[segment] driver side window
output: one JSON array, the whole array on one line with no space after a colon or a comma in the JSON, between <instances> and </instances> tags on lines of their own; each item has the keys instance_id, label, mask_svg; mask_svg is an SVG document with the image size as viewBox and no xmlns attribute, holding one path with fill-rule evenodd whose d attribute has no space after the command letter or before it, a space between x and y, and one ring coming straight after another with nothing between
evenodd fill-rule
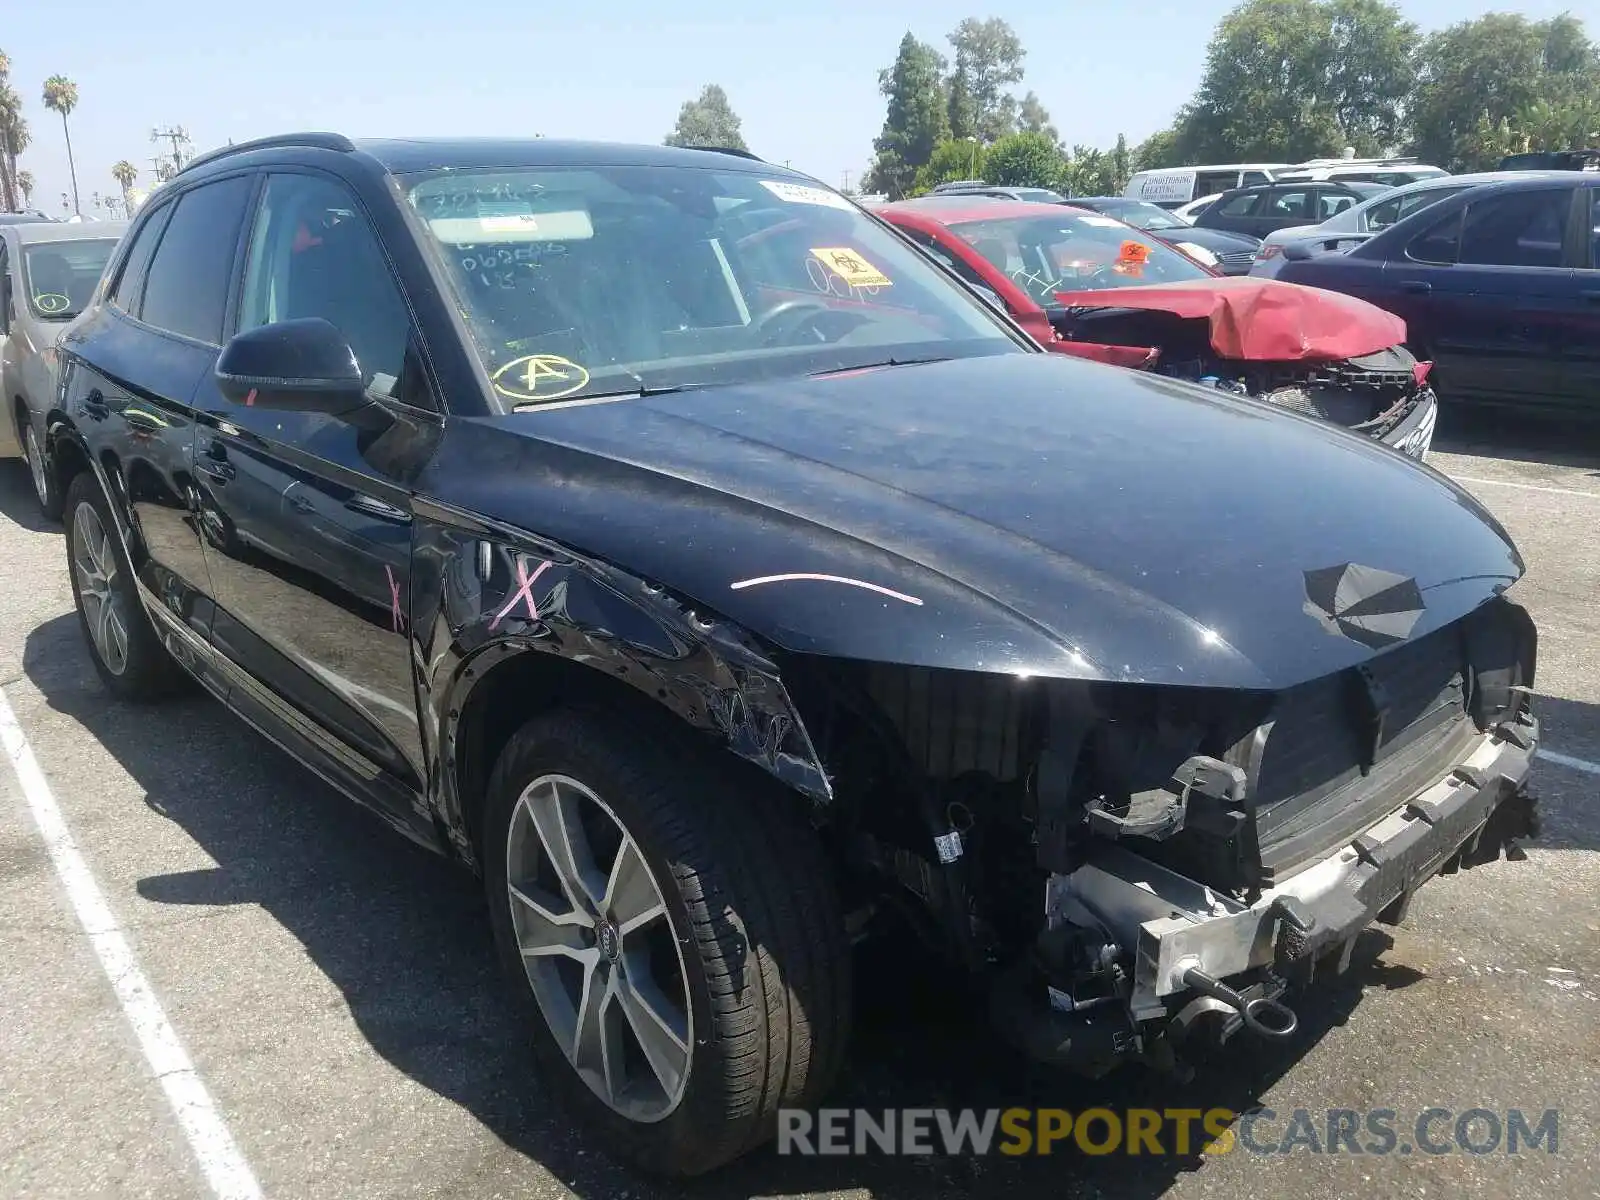
<instances>
[{"instance_id":1,"label":"driver side window","mask_svg":"<svg viewBox=\"0 0 1600 1200\"><path fill-rule=\"evenodd\" d=\"M252 228L239 322L240 331L294 319L320 317L334 325L350 344L369 393L416 403L414 396L400 393L410 332L409 312L374 233L356 201L341 185L317 175L277 174L270 177Z\"/></svg>"}]
</instances>

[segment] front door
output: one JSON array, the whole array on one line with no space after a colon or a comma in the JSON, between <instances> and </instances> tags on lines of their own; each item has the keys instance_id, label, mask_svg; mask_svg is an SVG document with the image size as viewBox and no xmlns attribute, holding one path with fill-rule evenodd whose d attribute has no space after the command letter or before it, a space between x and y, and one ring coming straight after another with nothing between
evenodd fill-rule
<instances>
[{"instance_id":1,"label":"front door","mask_svg":"<svg viewBox=\"0 0 1600 1200\"><path fill-rule=\"evenodd\" d=\"M1383 304L1407 319L1410 340L1420 342L1436 363L1442 393L1499 402L1553 402L1565 391L1563 363L1577 299L1577 272L1567 264L1566 249L1573 199L1570 185L1497 194L1451 214L1413 240L1402 260L1385 265L1384 286L1393 298Z\"/></svg>"},{"instance_id":2,"label":"front door","mask_svg":"<svg viewBox=\"0 0 1600 1200\"><path fill-rule=\"evenodd\" d=\"M269 175L248 238L237 325L240 331L297 318L324 317L342 332L362 369L372 406L342 418L232 404L208 376L195 400L200 419L195 462L219 525L206 550L219 606L211 633L217 648L340 744L343 765L373 780L366 798L404 826L427 825L422 799L426 780L410 654L411 480L431 453L441 427L406 304L363 207L343 183L323 174L286 172Z\"/></svg>"}]
</instances>

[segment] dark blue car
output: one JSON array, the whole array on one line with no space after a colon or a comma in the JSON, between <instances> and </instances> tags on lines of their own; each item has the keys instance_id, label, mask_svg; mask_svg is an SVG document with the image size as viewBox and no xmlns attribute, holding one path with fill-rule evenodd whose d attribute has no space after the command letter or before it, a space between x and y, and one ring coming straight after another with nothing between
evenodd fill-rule
<instances>
[{"instance_id":1,"label":"dark blue car","mask_svg":"<svg viewBox=\"0 0 1600 1200\"><path fill-rule=\"evenodd\" d=\"M1355 295L1396 313L1407 321L1410 349L1435 363L1434 381L1442 398L1483 403L1600 408L1600 175L1575 172L1568 178L1546 176L1479 186L1421 211L1342 254L1319 252L1336 248L1308 242L1291 247L1278 278Z\"/></svg>"}]
</instances>

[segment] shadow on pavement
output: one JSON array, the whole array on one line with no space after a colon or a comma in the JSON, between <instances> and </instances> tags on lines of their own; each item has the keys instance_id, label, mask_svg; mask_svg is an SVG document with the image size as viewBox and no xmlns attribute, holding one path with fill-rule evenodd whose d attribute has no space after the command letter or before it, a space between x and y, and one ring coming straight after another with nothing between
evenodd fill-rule
<instances>
[{"instance_id":1,"label":"shadow on pavement","mask_svg":"<svg viewBox=\"0 0 1600 1200\"><path fill-rule=\"evenodd\" d=\"M1600 478L1600 421L1575 422L1570 416L1519 413L1507 410L1463 408L1443 402L1440 411L1440 421L1432 448L1438 452L1493 457L1513 461L1582 468L1586 478Z\"/></svg>"},{"instance_id":2,"label":"shadow on pavement","mask_svg":"<svg viewBox=\"0 0 1600 1200\"><path fill-rule=\"evenodd\" d=\"M1049 1158L794 1158L765 1149L710 1177L679 1187L642 1181L603 1159L603 1150L542 1097L531 1051L495 959L478 885L465 873L413 846L315 779L205 696L196 695L148 710L110 703L87 664L74 618L68 614L35 629L27 640L24 668L53 708L71 717L112 754L145 792L148 805L182 827L218 864L215 869L148 877L138 885L144 899L171 905L258 904L296 938L343 995L355 1022L376 1053L414 1080L470 1112L509 1148L535 1160L583 1197L684 1197L707 1200L859 1190L880 1200L912 1200L945 1195L1059 1200L1076 1196L1155 1197L1204 1164L1204 1156L1091 1156L1060 1150ZM1090 1106L1247 1110L1327 1032L1345 1022L1366 989L1404 989L1421 976L1378 958L1391 943L1386 934L1371 930L1360 939L1350 972L1297 1001L1302 1030L1284 1050L1251 1044L1186 1083L1133 1068L1093 1084L1031 1069L997 1048L987 1028L903 946L877 945L861 960L856 1038L851 1069L830 1098L829 1107L1056 1107L1079 1111Z\"/></svg>"},{"instance_id":3,"label":"shadow on pavement","mask_svg":"<svg viewBox=\"0 0 1600 1200\"><path fill-rule=\"evenodd\" d=\"M1600 850L1600 815L1593 804L1596 791L1600 789L1600 779L1585 771L1547 759L1536 759L1531 779L1531 790L1538 796L1541 825L1540 837L1529 845L1550 849ZM1541 721L1541 748L1593 763L1600 762L1600 705L1539 695L1534 702Z\"/></svg>"},{"instance_id":4,"label":"shadow on pavement","mask_svg":"<svg viewBox=\"0 0 1600 1200\"><path fill-rule=\"evenodd\" d=\"M62 528L59 522L49 521L42 515L26 462L20 460L0 460L0 513L21 527L31 532L60 532Z\"/></svg>"}]
</instances>

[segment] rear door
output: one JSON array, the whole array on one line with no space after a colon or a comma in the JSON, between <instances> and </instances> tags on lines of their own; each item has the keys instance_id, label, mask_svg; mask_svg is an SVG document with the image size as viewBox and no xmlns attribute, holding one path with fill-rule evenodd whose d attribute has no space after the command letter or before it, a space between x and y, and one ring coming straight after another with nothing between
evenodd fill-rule
<instances>
[{"instance_id":1,"label":"rear door","mask_svg":"<svg viewBox=\"0 0 1600 1200\"><path fill-rule=\"evenodd\" d=\"M1558 402L1567 389L1565 367L1580 305L1577 271L1570 264L1567 247L1578 190L1568 184L1497 193L1455 209L1409 242L1401 257L1384 265L1384 288L1391 298L1386 305L1407 319L1409 338L1435 360L1440 387L1449 395L1494 402Z\"/></svg>"},{"instance_id":2,"label":"rear door","mask_svg":"<svg viewBox=\"0 0 1600 1200\"><path fill-rule=\"evenodd\" d=\"M108 287L106 302L91 310L67 335L67 411L85 440L109 490L112 504L120 509L136 535L135 571L150 595L173 616L203 638L210 626L210 584L201 547L200 520L191 462L194 427L191 400L198 380L210 370L220 343L238 235L256 178L247 172L201 183L152 208L130 234L130 246Z\"/></svg>"},{"instance_id":3,"label":"rear door","mask_svg":"<svg viewBox=\"0 0 1600 1200\"><path fill-rule=\"evenodd\" d=\"M1258 191L1248 191L1233 195L1226 195L1204 210L1195 221L1196 226L1244 233L1254 233L1258 222L1257 214L1265 207L1271 188Z\"/></svg>"},{"instance_id":4,"label":"rear door","mask_svg":"<svg viewBox=\"0 0 1600 1200\"><path fill-rule=\"evenodd\" d=\"M1265 191L1262 203L1255 209L1243 231L1261 238L1283 227L1318 224L1322 218L1318 204L1318 197L1322 189L1313 184L1276 185Z\"/></svg>"}]
</instances>

